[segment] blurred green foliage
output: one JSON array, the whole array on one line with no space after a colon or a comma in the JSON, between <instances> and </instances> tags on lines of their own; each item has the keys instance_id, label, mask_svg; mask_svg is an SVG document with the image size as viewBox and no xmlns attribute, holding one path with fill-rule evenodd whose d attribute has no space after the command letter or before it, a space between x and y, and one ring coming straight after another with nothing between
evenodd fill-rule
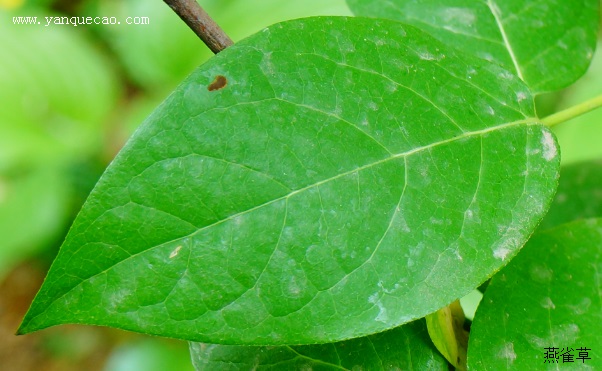
<instances>
[{"instance_id":1,"label":"blurred green foliage","mask_svg":"<svg viewBox=\"0 0 602 371\"><path fill-rule=\"evenodd\" d=\"M2 12L0 22L10 27L1 27L0 36L3 56L0 60L0 189L0 260L0 277L6 274L13 264L37 251L64 230L70 211L70 195L73 190L65 173L70 164L92 155L103 145L104 125L120 94L118 79L107 59L85 35L66 27L12 26L12 13ZM38 9L28 9L26 14L41 17L54 13Z\"/></svg>"}]
</instances>

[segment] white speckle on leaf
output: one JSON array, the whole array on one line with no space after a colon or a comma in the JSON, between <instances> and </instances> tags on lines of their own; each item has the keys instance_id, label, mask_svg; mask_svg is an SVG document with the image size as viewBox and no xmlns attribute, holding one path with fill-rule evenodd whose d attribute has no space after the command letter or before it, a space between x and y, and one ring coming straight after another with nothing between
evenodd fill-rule
<instances>
[{"instance_id":1,"label":"white speckle on leaf","mask_svg":"<svg viewBox=\"0 0 602 371\"><path fill-rule=\"evenodd\" d=\"M428 52L422 52L418 53L419 58L423 60L434 60L436 59L434 55Z\"/></svg>"},{"instance_id":2,"label":"white speckle on leaf","mask_svg":"<svg viewBox=\"0 0 602 371\"><path fill-rule=\"evenodd\" d=\"M457 257L459 261L463 261L463 259L459 251L459 249L455 249L454 252L455 256Z\"/></svg>"},{"instance_id":3,"label":"white speckle on leaf","mask_svg":"<svg viewBox=\"0 0 602 371\"><path fill-rule=\"evenodd\" d=\"M540 303L543 308L548 309L554 309L556 308L554 304L551 299L552 298L546 297L540 302Z\"/></svg>"},{"instance_id":4,"label":"white speckle on leaf","mask_svg":"<svg viewBox=\"0 0 602 371\"><path fill-rule=\"evenodd\" d=\"M492 61L494 60L493 56L491 54L487 53L483 53L481 57L486 60L491 62Z\"/></svg>"},{"instance_id":5,"label":"white speckle on leaf","mask_svg":"<svg viewBox=\"0 0 602 371\"><path fill-rule=\"evenodd\" d=\"M406 220L402 214L400 213L397 214L397 218L400 227L403 232L407 233L411 232Z\"/></svg>"},{"instance_id":6,"label":"white speckle on leaf","mask_svg":"<svg viewBox=\"0 0 602 371\"><path fill-rule=\"evenodd\" d=\"M172 259L178 255L182 247L181 245L179 246L178 246L170 253L169 258Z\"/></svg>"},{"instance_id":7,"label":"white speckle on leaf","mask_svg":"<svg viewBox=\"0 0 602 371\"><path fill-rule=\"evenodd\" d=\"M431 224L437 225L441 225L443 224L443 220L435 218L436 217L431 217L430 220Z\"/></svg>"},{"instance_id":8,"label":"white speckle on leaf","mask_svg":"<svg viewBox=\"0 0 602 371\"><path fill-rule=\"evenodd\" d=\"M580 315L584 314L588 312L591 305L591 299L586 297L584 297L578 304L574 305L568 305L568 308L572 310L575 315Z\"/></svg>"},{"instance_id":9,"label":"white speckle on leaf","mask_svg":"<svg viewBox=\"0 0 602 371\"><path fill-rule=\"evenodd\" d=\"M321 263L323 258L320 250L320 246L316 245L310 245L305 251L305 259L309 264L316 265Z\"/></svg>"},{"instance_id":10,"label":"white speckle on leaf","mask_svg":"<svg viewBox=\"0 0 602 371\"><path fill-rule=\"evenodd\" d=\"M298 297L301 292L301 288L297 281L295 277L292 277L290 281L289 280L288 290L290 294L294 297Z\"/></svg>"},{"instance_id":11,"label":"white speckle on leaf","mask_svg":"<svg viewBox=\"0 0 602 371\"><path fill-rule=\"evenodd\" d=\"M131 299L134 294L131 290L124 289L120 289L109 294L107 298L108 303L111 308L116 309L120 309L122 305L126 302Z\"/></svg>"},{"instance_id":12,"label":"white speckle on leaf","mask_svg":"<svg viewBox=\"0 0 602 371\"><path fill-rule=\"evenodd\" d=\"M566 325L562 324L564 325L559 325L554 327L551 332L553 338L559 343L563 344L570 345L574 344L577 340L578 335L581 329L575 324L570 324Z\"/></svg>"},{"instance_id":13,"label":"white speckle on leaf","mask_svg":"<svg viewBox=\"0 0 602 371\"><path fill-rule=\"evenodd\" d=\"M445 23L455 23L460 24L464 26L470 26L476 21L476 16L472 9L468 8L451 7L443 9L442 13L442 17Z\"/></svg>"},{"instance_id":14,"label":"white speckle on leaf","mask_svg":"<svg viewBox=\"0 0 602 371\"><path fill-rule=\"evenodd\" d=\"M387 84L386 88L389 93L393 93L397 91L398 89L398 84L396 83L389 83L391 84Z\"/></svg>"},{"instance_id":15,"label":"white speckle on leaf","mask_svg":"<svg viewBox=\"0 0 602 371\"><path fill-rule=\"evenodd\" d=\"M495 111L491 106L487 106L486 111L488 114L493 116L494 114L495 116Z\"/></svg>"},{"instance_id":16,"label":"white speckle on leaf","mask_svg":"<svg viewBox=\"0 0 602 371\"><path fill-rule=\"evenodd\" d=\"M511 73L509 71L505 71L505 70L498 74L498 77L505 80L510 80L514 79L515 76Z\"/></svg>"},{"instance_id":17,"label":"white speckle on leaf","mask_svg":"<svg viewBox=\"0 0 602 371\"><path fill-rule=\"evenodd\" d=\"M515 360L516 360L517 356L514 350L514 344L512 343L505 343L501 350L498 353L498 357L504 359L508 360L511 365Z\"/></svg>"},{"instance_id":18,"label":"white speckle on leaf","mask_svg":"<svg viewBox=\"0 0 602 371\"><path fill-rule=\"evenodd\" d=\"M382 303L379 297L379 292L375 293L370 296L368 301L372 304L376 305L378 307L379 311L378 315L376 316L375 320L379 322L386 322L388 319L388 317L386 309Z\"/></svg>"},{"instance_id":19,"label":"white speckle on leaf","mask_svg":"<svg viewBox=\"0 0 602 371\"><path fill-rule=\"evenodd\" d=\"M505 260L508 255L511 251L510 249L502 245L500 246L494 250L494 257L503 260Z\"/></svg>"},{"instance_id":20,"label":"white speckle on leaf","mask_svg":"<svg viewBox=\"0 0 602 371\"><path fill-rule=\"evenodd\" d=\"M532 334L528 334L524 335L526 339L533 348L538 350L544 347L554 346L554 344L562 344L563 347L574 345L577 340L578 335L580 331L579 327L575 324L560 324L552 327L546 337L542 337Z\"/></svg>"},{"instance_id":21,"label":"white speckle on leaf","mask_svg":"<svg viewBox=\"0 0 602 371\"><path fill-rule=\"evenodd\" d=\"M524 335L526 339L532 347L539 350L539 349L547 346L551 346L546 339L531 334L528 334Z\"/></svg>"},{"instance_id":22,"label":"white speckle on leaf","mask_svg":"<svg viewBox=\"0 0 602 371\"><path fill-rule=\"evenodd\" d=\"M531 279L537 282L542 283L546 283L551 281L553 276L553 272L551 269L544 265L533 265L530 269L530 273Z\"/></svg>"},{"instance_id":23,"label":"white speckle on leaf","mask_svg":"<svg viewBox=\"0 0 602 371\"><path fill-rule=\"evenodd\" d=\"M520 102L526 99L527 99L527 93L525 92L520 91L516 93L516 95L518 102Z\"/></svg>"},{"instance_id":24,"label":"white speckle on leaf","mask_svg":"<svg viewBox=\"0 0 602 371\"><path fill-rule=\"evenodd\" d=\"M384 284L382 280L378 282L379 289L380 288L384 293L389 294L391 294L398 290L400 286L398 283L395 284L392 289L388 289L384 287Z\"/></svg>"},{"instance_id":25,"label":"white speckle on leaf","mask_svg":"<svg viewBox=\"0 0 602 371\"><path fill-rule=\"evenodd\" d=\"M548 131L544 131L541 143L543 146L543 156L547 161L551 161L552 160L557 156L558 152L553 138L551 133Z\"/></svg>"}]
</instances>

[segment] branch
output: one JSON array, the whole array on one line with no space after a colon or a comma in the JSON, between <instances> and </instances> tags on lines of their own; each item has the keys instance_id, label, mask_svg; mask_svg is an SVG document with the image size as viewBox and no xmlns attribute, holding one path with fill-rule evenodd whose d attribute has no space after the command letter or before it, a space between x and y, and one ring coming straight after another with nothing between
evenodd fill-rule
<instances>
[{"instance_id":1,"label":"branch","mask_svg":"<svg viewBox=\"0 0 602 371\"><path fill-rule=\"evenodd\" d=\"M551 115L545 118L541 119L544 124L550 127L569 120L584 114L595 109L602 107L602 95L601 95L582 103Z\"/></svg>"},{"instance_id":2,"label":"branch","mask_svg":"<svg viewBox=\"0 0 602 371\"><path fill-rule=\"evenodd\" d=\"M229 46L233 45L232 41L225 33L202 8L195 0L163 0L201 39L209 48L216 54Z\"/></svg>"}]
</instances>

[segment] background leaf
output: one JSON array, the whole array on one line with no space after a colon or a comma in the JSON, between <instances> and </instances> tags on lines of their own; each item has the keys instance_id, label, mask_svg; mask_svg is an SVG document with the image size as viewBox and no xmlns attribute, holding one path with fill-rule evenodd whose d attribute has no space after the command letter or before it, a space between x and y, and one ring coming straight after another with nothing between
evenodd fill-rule
<instances>
[{"instance_id":1,"label":"background leaf","mask_svg":"<svg viewBox=\"0 0 602 371\"><path fill-rule=\"evenodd\" d=\"M597 109L581 116L575 118L561 125L557 125L553 130L557 136L562 150L562 165L566 164L602 158L602 147L599 140L602 135L602 109ZM591 65L586 75L576 83L562 92L559 98L559 105L555 107L555 111L559 111L579 104L602 94L602 42L598 42L598 47Z\"/></svg>"},{"instance_id":2,"label":"background leaf","mask_svg":"<svg viewBox=\"0 0 602 371\"><path fill-rule=\"evenodd\" d=\"M103 176L78 217L19 332L23 333L68 322L109 325L132 330L211 343L268 345L330 342L379 332L424 316L469 292L514 256L543 216L555 190L559 162L558 149L550 131L536 122L526 86L511 74L483 60L458 55L419 30L390 21L353 18L312 18L278 24L220 53L196 71L143 124ZM219 76L226 77L226 87L212 92L207 88Z\"/></svg>"},{"instance_id":3,"label":"background leaf","mask_svg":"<svg viewBox=\"0 0 602 371\"><path fill-rule=\"evenodd\" d=\"M85 160L101 147L108 113L119 97L116 75L103 54L96 50L88 40L71 27L44 27L44 17L56 15L33 7L21 11L7 12L0 7L0 23L7 26L0 29L0 44L3 48L0 63L0 235L0 283L8 271L24 260L60 242L72 211L75 187L65 175L71 163ZM36 16L42 21L41 25L14 25L11 16L23 15Z\"/></svg>"},{"instance_id":4,"label":"background leaf","mask_svg":"<svg viewBox=\"0 0 602 371\"><path fill-rule=\"evenodd\" d=\"M563 362L562 355L558 364L547 364L548 369L601 369L602 360L600 324L602 320L602 305L600 300L602 263L602 219L589 219L563 225L553 229L536 234L512 262L492 279L486 291L471 328L468 350L468 368L476 370L496 369L529 370L546 368L544 356L546 347L556 347L558 352L573 349L574 363ZM590 360L578 360L577 348L588 347Z\"/></svg>"},{"instance_id":5,"label":"background leaf","mask_svg":"<svg viewBox=\"0 0 602 371\"><path fill-rule=\"evenodd\" d=\"M419 320L385 332L364 337L331 344L300 346L288 346L266 347L222 345L191 343L190 346L193 364L198 371L207 370L225 371L246 370L314 370L354 370L358 369L379 370L448 370L448 363L434 347L427 334L424 320Z\"/></svg>"},{"instance_id":6,"label":"background leaf","mask_svg":"<svg viewBox=\"0 0 602 371\"><path fill-rule=\"evenodd\" d=\"M562 224L580 219L596 217L602 217L602 160L597 160L574 164L562 167L561 172L558 189L549 211L544 218L539 226L540 231Z\"/></svg>"},{"instance_id":7,"label":"background leaf","mask_svg":"<svg viewBox=\"0 0 602 371\"><path fill-rule=\"evenodd\" d=\"M599 16L599 0L558 1L552 0L419 0L391 0L387 1L359 0L346 0L352 11L357 15L392 19L417 26L443 41L463 51L494 62L520 76L535 93L557 90L571 84L584 74L592 58L596 42Z\"/></svg>"},{"instance_id":8,"label":"background leaf","mask_svg":"<svg viewBox=\"0 0 602 371\"><path fill-rule=\"evenodd\" d=\"M90 153L90 147L98 148L104 134L104 121L117 100L119 91L115 75L104 56L92 47L87 39L70 27L59 26L46 28L42 25L6 27L0 33L0 41L3 51L9 58L0 58L0 123L0 172L15 164L55 160ZM27 9L27 16L36 16L43 21L45 16L55 16L41 10ZM16 14L0 11L0 23L12 24L11 16Z\"/></svg>"},{"instance_id":9,"label":"background leaf","mask_svg":"<svg viewBox=\"0 0 602 371\"><path fill-rule=\"evenodd\" d=\"M22 173L0 176L0 234L2 238L0 245L0 278L2 278L12 266L34 252L40 250L45 246L39 242L55 238L60 230L66 227L66 216L69 205L69 192L67 182L53 169L31 169Z\"/></svg>"},{"instance_id":10,"label":"background leaf","mask_svg":"<svg viewBox=\"0 0 602 371\"><path fill-rule=\"evenodd\" d=\"M434 345L447 360L454 366L456 370L466 370L466 358L468 338L468 332L464 329L465 315L459 301L458 300L443 308L425 317L428 333Z\"/></svg>"}]
</instances>

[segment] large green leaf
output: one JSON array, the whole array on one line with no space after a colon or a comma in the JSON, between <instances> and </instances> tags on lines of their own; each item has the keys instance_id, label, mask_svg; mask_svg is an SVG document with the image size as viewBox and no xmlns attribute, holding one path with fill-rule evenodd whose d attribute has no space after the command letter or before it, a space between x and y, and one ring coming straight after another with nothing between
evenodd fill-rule
<instances>
[{"instance_id":1,"label":"large green leaf","mask_svg":"<svg viewBox=\"0 0 602 371\"><path fill-rule=\"evenodd\" d=\"M190 343L192 361L197 371L207 370L212 371L281 370L375 370L438 370L447 371L449 367L448 363L435 348L428 337L424 320L419 320L383 333L336 343L318 345L265 347L226 345L215 345L199 343Z\"/></svg>"},{"instance_id":2,"label":"large green leaf","mask_svg":"<svg viewBox=\"0 0 602 371\"><path fill-rule=\"evenodd\" d=\"M437 38L463 51L497 63L522 78L534 92L552 91L569 85L584 74L592 58L596 42L599 12L599 0L402 0L347 0L352 11L357 15L387 18L414 25L430 33Z\"/></svg>"},{"instance_id":3,"label":"large green leaf","mask_svg":"<svg viewBox=\"0 0 602 371\"><path fill-rule=\"evenodd\" d=\"M556 187L560 156L552 133L534 119L532 101L524 84L494 64L457 54L421 31L393 21L326 17L293 21L273 26L220 53L192 74L143 124L104 174L75 222L41 290L21 326L21 334L61 323L103 324L144 332L212 343L271 345L327 342L362 336L394 327L428 314L469 292L507 262L517 252L545 213Z\"/></svg>"},{"instance_id":4,"label":"large green leaf","mask_svg":"<svg viewBox=\"0 0 602 371\"><path fill-rule=\"evenodd\" d=\"M564 223L580 219L596 217L602 217L602 160L574 164L561 168L561 173L558 189L549 211L544 218L539 226L540 230L557 226Z\"/></svg>"},{"instance_id":5,"label":"large green leaf","mask_svg":"<svg viewBox=\"0 0 602 371\"><path fill-rule=\"evenodd\" d=\"M589 219L563 225L535 235L516 258L503 270L491 280L471 328L468 351L468 367L474 370L501 369L522 370L545 369L602 369L602 359L600 355L602 312L601 294L602 290L601 274L602 268L602 219ZM578 359L580 353L579 348L588 348L590 360ZM552 363L545 356L548 351L560 358ZM569 363L571 354L573 363ZM545 350L552 347L558 349Z\"/></svg>"}]
</instances>

